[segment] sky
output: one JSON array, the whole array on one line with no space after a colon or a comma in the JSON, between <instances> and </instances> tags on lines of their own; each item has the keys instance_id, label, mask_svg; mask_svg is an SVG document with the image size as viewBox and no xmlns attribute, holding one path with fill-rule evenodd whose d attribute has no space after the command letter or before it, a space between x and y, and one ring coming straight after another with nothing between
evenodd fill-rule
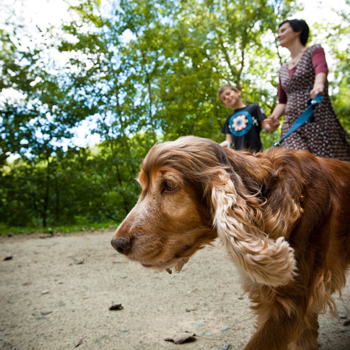
<instances>
[{"instance_id":1,"label":"sky","mask_svg":"<svg viewBox=\"0 0 350 350\"><path fill-rule=\"evenodd\" d=\"M50 23L58 25L63 18L67 18L67 5L64 0L0 0L0 6L4 9L3 5L8 6L13 6L19 11L22 9L26 8L26 14L25 12L26 19L34 24L38 24L41 26L45 26ZM323 19L336 22L338 18L336 14L331 13L330 9L342 10L345 6L345 0L298 0L296 1L304 5L305 10L297 14L294 18L303 18L311 25L315 22ZM70 0L70 3L74 3L74 0Z\"/></svg>"},{"instance_id":2,"label":"sky","mask_svg":"<svg viewBox=\"0 0 350 350\"><path fill-rule=\"evenodd\" d=\"M14 9L14 16L18 16L22 14L26 25L36 33L36 25L43 29L50 25L59 26L62 20L69 20L69 16L67 12L68 4L63 0L0 0L0 6L2 9L6 8L8 13L9 9ZM297 0L297 2L304 5L304 10L296 14L293 18L305 19L310 27L316 22L322 22L322 20L335 23L339 22L340 19L338 15L330 10L334 9L339 12L346 7L345 0ZM90 134L91 122L85 121L81 126L75 129L76 137L72 140L75 145L83 147L99 143L100 139L97 134L93 135ZM4 22L4 11L0 11L0 23ZM74 3L74 0L69 0L70 3Z\"/></svg>"},{"instance_id":3,"label":"sky","mask_svg":"<svg viewBox=\"0 0 350 350\"><path fill-rule=\"evenodd\" d=\"M295 15L294 17L306 20L309 25L325 20L336 23L339 19L339 16L331 11L333 9L340 11L345 8L346 5L345 0L303 0L298 2L304 5L304 10Z\"/></svg>"}]
</instances>

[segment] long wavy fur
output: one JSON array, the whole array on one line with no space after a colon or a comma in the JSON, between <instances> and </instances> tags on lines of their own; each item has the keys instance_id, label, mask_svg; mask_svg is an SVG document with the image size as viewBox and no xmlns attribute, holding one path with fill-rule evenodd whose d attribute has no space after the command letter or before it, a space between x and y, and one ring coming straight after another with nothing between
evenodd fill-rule
<instances>
[{"instance_id":1,"label":"long wavy fur","mask_svg":"<svg viewBox=\"0 0 350 350\"><path fill-rule=\"evenodd\" d=\"M214 218L213 222L217 229L218 236L221 240L229 253L233 262L246 272L253 282L274 286L284 285L292 279L296 272L296 265L294 257L293 250L282 236L276 240L270 239L267 234L263 232L253 224L256 219L257 213L260 209L251 210L250 202L254 201L255 197L249 197L244 199L238 195L235 187L228 174L222 171L213 182L211 195L214 214Z\"/></svg>"}]
</instances>

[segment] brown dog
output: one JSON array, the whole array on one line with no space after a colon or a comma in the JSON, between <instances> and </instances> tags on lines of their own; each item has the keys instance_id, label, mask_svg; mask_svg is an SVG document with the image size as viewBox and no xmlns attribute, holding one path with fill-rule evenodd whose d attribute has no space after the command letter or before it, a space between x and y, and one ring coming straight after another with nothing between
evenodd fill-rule
<instances>
[{"instance_id":1,"label":"brown dog","mask_svg":"<svg viewBox=\"0 0 350 350\"><path fill-rule=\"evenodd\" d=\"M340 291L346 282L345 272L350 263L350 163L329 159L318 158L305 151L275 149L253 155L247 152L225 149L210 140L194 137L184 137L172 142L167 142L154 146L143 161L138 179L142 188L142 192L136 205L118 229L112 241L113 248L130 259L139 262L145 267L180 271L182 267L195 252L219 237L239 271L244 289L249 295L258 318L257 329L245 349L253 350L318 349L318 314L329 306L334 313L335 307L331 294L336 291Z\"/></svg>"}]
</instances>

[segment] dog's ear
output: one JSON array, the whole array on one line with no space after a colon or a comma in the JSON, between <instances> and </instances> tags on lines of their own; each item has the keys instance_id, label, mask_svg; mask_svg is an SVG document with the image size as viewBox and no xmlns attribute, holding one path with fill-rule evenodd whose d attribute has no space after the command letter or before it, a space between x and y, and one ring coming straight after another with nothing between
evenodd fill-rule
<instances>
[{"instance_id":1,"label":"dog's ear","mask_svg":"<svg viewBox=\"0 0 350 350\"><path fill-rule=\"evenodd\" d=\"M246 275L254 282L271 286L277 286L286 284L291 280L296 273L296 266L293 250L285 240L281 237L276 240L270 239L261 229L257 223L263 220L263 215L260 208L261 204L258 199L248 193L244 194L244 187L242 181L237 174L229 174L225 169L219 169L212 178L211 185L211 207L213 218L213 224L217 229L218 237L220 238L234 263L244 270Z\"/></svg>"}]
</instances>

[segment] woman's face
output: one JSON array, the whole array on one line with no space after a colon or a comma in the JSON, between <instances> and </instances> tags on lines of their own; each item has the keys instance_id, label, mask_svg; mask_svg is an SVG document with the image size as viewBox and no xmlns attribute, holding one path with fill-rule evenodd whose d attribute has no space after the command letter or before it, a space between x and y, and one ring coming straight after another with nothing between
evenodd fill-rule
<instances>
[{"instance_id":1,"label":"woman's face","mask_svg":"<svg viewBox=\"0 0 350 350\"><path fill-rule=\"evenodd\" d=\"M284 47L288 47L287 48L297 40L300 42L300 36L301 32L294 32L292 28L289 23L290 22L285 22L279 29L279 31L277 37L280 46Z\"/></svg>"}]
</instances>

